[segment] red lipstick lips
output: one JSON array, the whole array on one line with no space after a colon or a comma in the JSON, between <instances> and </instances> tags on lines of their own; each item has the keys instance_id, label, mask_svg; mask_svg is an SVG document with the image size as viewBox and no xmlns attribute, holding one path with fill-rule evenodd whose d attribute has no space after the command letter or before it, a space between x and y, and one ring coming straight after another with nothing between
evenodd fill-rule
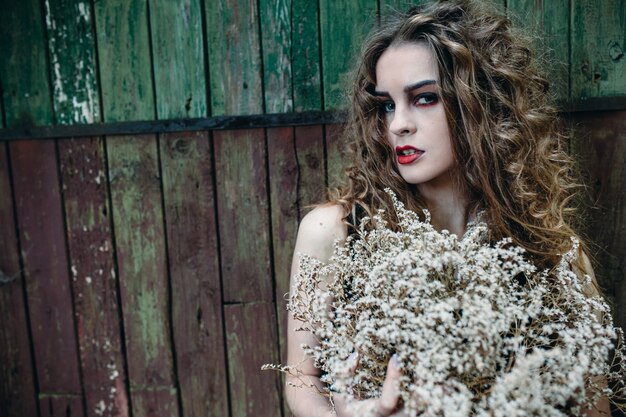
<instances>
[{"instance_id":1,"label":"red lipstick lips","mask_svg":"<svg viewBox=\"0 0 626 417\"><path fill-rule=\"evenodd\" d=\"M404 146L396 146L395 150L398 158L398 163L403 165L412 163L416 160L425 152L414 147L409 145Z\"/></svg>"}]
</instances>

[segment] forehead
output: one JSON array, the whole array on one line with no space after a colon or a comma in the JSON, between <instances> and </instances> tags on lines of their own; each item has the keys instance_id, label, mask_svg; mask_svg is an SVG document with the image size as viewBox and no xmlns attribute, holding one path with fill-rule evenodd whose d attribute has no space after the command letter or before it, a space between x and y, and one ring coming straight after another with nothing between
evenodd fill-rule
<instances>
[{"instance_id":1,"label":"forehead","mask_svg":"<svg viewBox=\"0 0 626 417\"><path fill-rule=\"evenodd\" d=\"M395 46L392 46L385 50L376 63L376 88L379 90L385 90L387 85L392 85L396 83L400 83L411 84L426 79L431 79L438 80L438 70L436 65L434 56L430 48L425 43L408 43Z\"/></svg>"}]
</instances>

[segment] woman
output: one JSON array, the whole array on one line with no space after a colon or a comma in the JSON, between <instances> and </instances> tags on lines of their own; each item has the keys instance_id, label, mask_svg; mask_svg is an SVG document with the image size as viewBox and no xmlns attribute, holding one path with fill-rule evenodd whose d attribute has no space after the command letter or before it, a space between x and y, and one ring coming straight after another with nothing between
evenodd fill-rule
<instances>
[{"instance_id":1,"label":"woman","mask_svg":"<svg viewBox=\"0 0 626 417\"><path fill-rule=\"evenodd\" d=\"M415 8L384 23L365 41L351 96L351 112L344 135L351 145L352 164L346 171L346 183L331 194L330 203L318 207L305 216L300 225L291 274L297 274L299 254L306 254L326 262L331 258L335 239L345 240L355 211L374 214L379 208L393 214L390 197L383 190L390 187L407 207L419 213L425 208L431 212L433 227L463 236L467 223L481 211L495 241L507 236L524 248L538 266L552 268L571 245L571 236L579 237L571 226L574 214L572 202L577 185L570 176L572 164L564 150L566 138L560 133L554 110L548 105L547 82L539 73L529 48L510 27L507 19L484 9L471 1L446 1L423 8ZM285 391L292 411L298 417L335 416L327 399L310 390L296 388L288 384ZM290 317L288 332L288 363L294 364L321 389L320 372L303 354L300 345L316 342L310 333L295 330L299 325ZM397 408L399 370L393 359L389 363L381 398L368 400L381 416L401 416L405 413ZM581 250L575 269L592 274L589 262ZM608 404L603 400L590 415L608 412ZM336 415L349 415L344 404L338 403ZM350 359L354 367L359 358Z\"/></svg>"}]
</instances>

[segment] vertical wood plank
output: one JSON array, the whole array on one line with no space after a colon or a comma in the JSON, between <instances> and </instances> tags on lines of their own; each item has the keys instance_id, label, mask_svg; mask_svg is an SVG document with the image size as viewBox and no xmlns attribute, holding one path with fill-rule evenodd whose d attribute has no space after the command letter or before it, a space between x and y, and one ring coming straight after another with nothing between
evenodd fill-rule
<instances>
[{"instance_id":1,"label":"vertical wood plank","mask_svg":"<svg viewBox=\"0 0 626 417\"><path fill-rule=\"evenodd\" d=\"M209 53L209 63L211 94L211 107L213 116L230 115L258 114L263 113L263 106L262 71L259 32L259 20L256 0L214 0L205 2L206 8L207 34Z\"/></svg>"},{"instance_id":2,"label":"vertical wood plank","mask_svg":"<svg viewBox=\"0 0 626 417\"><path fill-rule=\"evenodd\" d=\"M5 113L7 127L11 127L52 124L52 107L47 74L46 46L41 6L41 2L37 0L27 0L18 2L12 2L11 7L3 7L0 16L0 68L0 80L2 80L2 100Z\"/></svg>"},{"instance_id":3,"label":"vertical wood plank","mask_svg":"<svg viewBox=\"0 0 626 417\"><path fill-rule=\"evenodd\" d=\"M174 118L191 118L207 116L207 110L203 44L200 0L151 0L150 7L151 35L154 60L154 69L157 109L157 118L161 119Z\"/></svg>"},{"instance_id":4,"label":"vertical wood plank","mask_svg":"<svg viewBox=\"0 0 626 417\"><path fill-rule=\"evenodd\" d=\"M626 89L626 58L624 54L626 47L626 0L618 0L599 3L592 0L572 0L571 33L571 89L572 99L581 99L597 97L624 96Z\"/></svg>"},{"instance_id":5,"label":"vertical wood plank","mask_svg":"<svg viewBox=\"0 0 626 417\"><path fill-rule=\"evenodd\" d=\"M0 327L0 403L0 415L8 417L37 416L38 414L35 388L34 371L31 360L31 349L28 331L27 313L23 288L23 279L19 264L18 245L15 227L15 221L7 152L8 144L0 142L0 237L0 305L0 317L7 318Z\"/></svg>"},{"instance_id":6,"label":"vertical wood plank","mask_svg":"<svg viewBox=\"0 0 626 417\"><path fill-rule=\"evenodd\" d=\"M309 0L292 0L292 60L293 82L293 98L295 111L309 111L322 109L322 97L320 69L319 20L318 2Z\"/></svg>"},{"instance_id":7,"label":"vertical wood plank","mask_svg":"<svg viewBox=\"0 0 626 417\"><path fill-rule=\"evenodd\" d=\"M279 375L275 372L259 370L264 363L276 363L278 356L275 345L276 337L276 320L274 308L271 303L259 302L260 303L228 305L224 307L228 341L228 352L231 398L232 402L232 417L265 416L281 416L280 398L279 393L281 389Z\"/></svg>"},{"instance_id":8,"label":"vertical wood plank","mask_svg":"<svg viewBox=\"0 0 626 417\"><path fill-rule=\"evenodd\" d=\"M596 274L601 285L606 291L614 305L614 316L617 326L626 327L626 238L626 192L626 164L626 111L576 113L569 116L577 128L571 152L579 159L580 166L588 176L587 182L590 186L592 207L588 214L589 222L586 232L596 246L598 253L592 253L596 258Z\"/></svg>"},{"instance_id":9,"label":"vertical wood plank","mask_svg":"<svg viewBox=\"0 0 626 417\"><path fill-rule=\"evenodd\" d=\"M129 415L129 402L126 384L126 363L123 355L117 287L110 220L110 213L103 140L99 137L66 139L58 141L69 253L70 257L75 310L77 319L77 330L86 406L89 415L125 417Z\"/></svg>"},{"instance_id":10,"label":"vertical wood plank","mask_svg":"<svg viewBox=\"0 0 626 417\"><path fill-rule=\"evenodd\" d=\"M43 415L52 402L76 416L83 416L82 394L69 272L67 256L55 145L54 141L20 141L9 144L15 190L17 218L30 315L41 411ZM54 402L50 397L54 393Z\"/></svg>"},{"instance_id":11,"label":"vertical wood plank","mask_svg":"<svg viewBox=\"0 0 626 417\"><path fill-rule=\"evenodd\" d=\"M255 301L273 301L273 295L269 247L269 219L267 195L267 184L266 152L263 129L224 131L214 133L219 227L221 251L221 261L225 303Z\"/></svg>"},{"instance_id":12,"label":"vertical wood plank","mask_svg":"<svg viewBox=\"0 0 626 417\"><path fill-rule=\"evenodd\" d=\"M529 31L535 35L539 54L545 51L544 63L546 72L550 74L549 78L551 91L559 100L568 101L569 95L569 0L542 1L538 0L507 0L507 13L513 18L518 21L523 30Z\"/></svg>"},{"instance_id":13,"label":"vertical wood plank","mask_svg":"<svg viewBox=\"0 0 626 417\"><path fill-rule=\"evenodd\" d=\"M174 334L177 368L184 416L229 416L227 390L228 389L221 298L221 285L219 271L219 255L214 198L211 152L206 131L163 135L160 140L169 261L172 291Z\"/></svg>"},{"instance_id":14,"label":"vertical wood plank","mask_svg":"<svg viewBox=\"0 0 626 417\"><path fill-rule=\"evenodd\" d=\"M269 113L284 113L293 111L291 53L291 12L292 0L259 0L262 45L265 111Z\"/></svg>"},{"instance_id":15,"label":"vertical wood plank","mask_svg":"<svg viewBox=\"0 0 626 417\"><path fill-rule=\"evenodd\" d=\"M101 121L100 115L94 40L92 29L93 22L90 3L79 0L45 0L46 13L45 17L47 29L48 47L53 94L53 101L56 123L63 124L90 123Z\"/></svg>"},{"instance_id":16,"label":"vertical wood plank","mask_svg":"<svg viewBox=\"0 0 626 417\"><path fill-rule=\"evenodd\" d=\"M345 108L347 99L344 93L348 86L349 76L367 30L376 23L377 3L369 0L320 0L320 20L322 59L323 87L324 106L326 110Z\"/></svg>"},{"instance_id":17,"label":"vertical wood plank","mask_svg":"<svg viewBox=\"0 0 626 417\"><path fill-rule=\"evenodd\" d=\"M327 181L329 188L336 187L343 183L344 177L344 170L347 166L347 162L344 153L345 145L342 140L342 125L336 124L326 125L325 130L326 161L327 167Z\"/></svg>"},{"instance_id":18,"label":"vertical wood plank","mask_svg":"<svg viewBox=\"0 0 626 417\"><path fill-rule=\"evenodd\" d=\"M155 109L149 41L147 7L147 0L125 0L115 2L95 1L94 5L97 34L99 71L102 95L103 121L110 122L136 120L151 120L155 118Z\"/></svg>"},{"instance_id":19,"label":"vertical wood plank","mask_svg":"<svg viewBox=\"0 0 626 417\"><path fill-rule=\"evenodd\" d=\"M140 136L107 137L107 146L117 260L120 284L132 409L133 416L178 416L177 389L173 373L173 364L169 315L169 302L166 257L157 150L155 139L152 135Z\"/></svg>"}]
</instances>

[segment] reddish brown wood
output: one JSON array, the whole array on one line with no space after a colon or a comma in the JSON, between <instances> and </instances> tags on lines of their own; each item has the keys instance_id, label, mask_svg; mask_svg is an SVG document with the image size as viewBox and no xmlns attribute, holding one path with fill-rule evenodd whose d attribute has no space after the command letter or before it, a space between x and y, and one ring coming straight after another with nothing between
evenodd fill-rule
<instances>
[{"instance_id":1,"label":"reddish brown wood","mask_svg":"<svg viewBox=\"0 0 626 417\"><path fill-rule=\"evenodd\" d=\"M86 415L97 415L94 410L87 414L84 413L81 398L76 396L58 396L54 394L41 396L39 401L41 417L81 417Z\"/></svg>"},{"instance_id":2,"label":"reddish brown wood","mask_svg":"<svg viewBox=\"0 0 626 417\"><path fill-rule=\"evenodd\" d=\"M342 183L344 175L344 171L346 164L344 153L345 146L342 141L342 126L337 124L326 125L325 130L327 173L327 181L330 188L335 187Z\"/></svg>"},{"instance_id":3,"label":"reddish brown wood","mask_svg":"<svg viewBox=\"0 0 626 417\"><path fill-rule=\"evenodd\" d=\"M324 134L322 125L315 125L311 126L295 127L295 136L299 170L298 204L299 208L299 218L301 219L305 213L309 211L312 205L322 203L325 199L325 194L326 188L325 183L326 173L324 161Z\"/></svg>"},{"instance_id":4,"label":"reddish brown wood","mask_svg":"<svg viewBox=\"0 0 626 417\"><path fill-rule=\"evenodd\" d=\"M266 363L276 363L278 359L278 351L276 329L276 317L273 303L259 302L258 303L227 305L224 308L228 347L229 378L232 409L232 417L265 416L281 416L280 393L281 389L280 376L274 371L260 371L261 366Z\"/></svg>"},{"instance_id":5,"label":"reddish brown wood","mask_svg":"<svg viewBox=\"0 0 626 417\"><path fill-rule=\"evenodd\" d=\"M614 303L614 315L617 325L626 326L626 192L626 164L626 112L622 111L606 112L577 113L570 115L576 129L572 152L580 161L582 170L586 173L591 192L589 204L587 234L592 240L592 254L596 258L595 267L599 282Z\"/></svg>"},{"instance_id":6,"label":"reddish brown wood","mask_svg":"<svg viewBox=\"0 0 626 417\"><path fill-rule=\"evenodd\" d=\"M178 416L177 392L171 342L166 251L158 163L158 150L155 136L150 135L106 137L117 261L119 275L132 410L133 416Z\"/></svg>"},{"instance_id":7,"label":"reddish brown wood","mask_svg":"<svg viewBox=\"0 0 626 417\"><path fill-rule=\"evenodd\" d=\"M160 140L164 197L173 308L174 338L176 353L178 378L180 385L184 416L228 416L227 382L219 269L219 258L211 155L207 132L161 134Z\"/></svg>"},{"instance_id":8,"label":"reddish brown wood","mask_svg":"<svg viewBox=\"0 0 626 417\"><path fill-rule=\"evenodd\" d=\"M112 240L105 159L102 139L98 137L59 140L61 172L73 289L75 295L74 304L77 320L77 331L87 412L91 415L97 410L99 416L129 416L124 356L123 358L117 287Z\"/></svg>"},{"instance_id":9,"label":"reddish brown wood","mask_svg":"<svg viewBox=\"0 0 626 417\"><path fill-rule=\"evenodd\" d=\"M12 189L10 181L7 151L7 144L0 142L0 237L0 295L0 317L6 318L0 328L0 387L0 415L8 417L37 416L37 406L31 359L31 348L28 335L28 326L26 314L26 307L24 302L23 279L19 266L18 246L15 225L12 194Z\"/></svg>"},{"instance_id":10,"label":"reddish brown wood","mask_svg":"<svg viewBox=\"0 0 626 417\"><path fill-rule=\"evenodd\" d=\"M62 409L64 402L76 413L80 411L73 405L76 397L82 397L72 300L63 219L55 145L52 141L20 141L9 144L14 181L17 217L30 315L39 390L40 395L55 394L55 401Z\"/></svg>"},{"instance_id":11,"label":"reddish brown wood","mask_svg":"<svg viewBox=\"0 0 626 417\"><path fill-rule=\"evenodd\" d=\"M273 290L270 265L269 215L268 211L266 153L263 129L218 132L214 134L216 169L218 210L224 295L224 302L273 301Z\"/></svg>"}]
</instances>

